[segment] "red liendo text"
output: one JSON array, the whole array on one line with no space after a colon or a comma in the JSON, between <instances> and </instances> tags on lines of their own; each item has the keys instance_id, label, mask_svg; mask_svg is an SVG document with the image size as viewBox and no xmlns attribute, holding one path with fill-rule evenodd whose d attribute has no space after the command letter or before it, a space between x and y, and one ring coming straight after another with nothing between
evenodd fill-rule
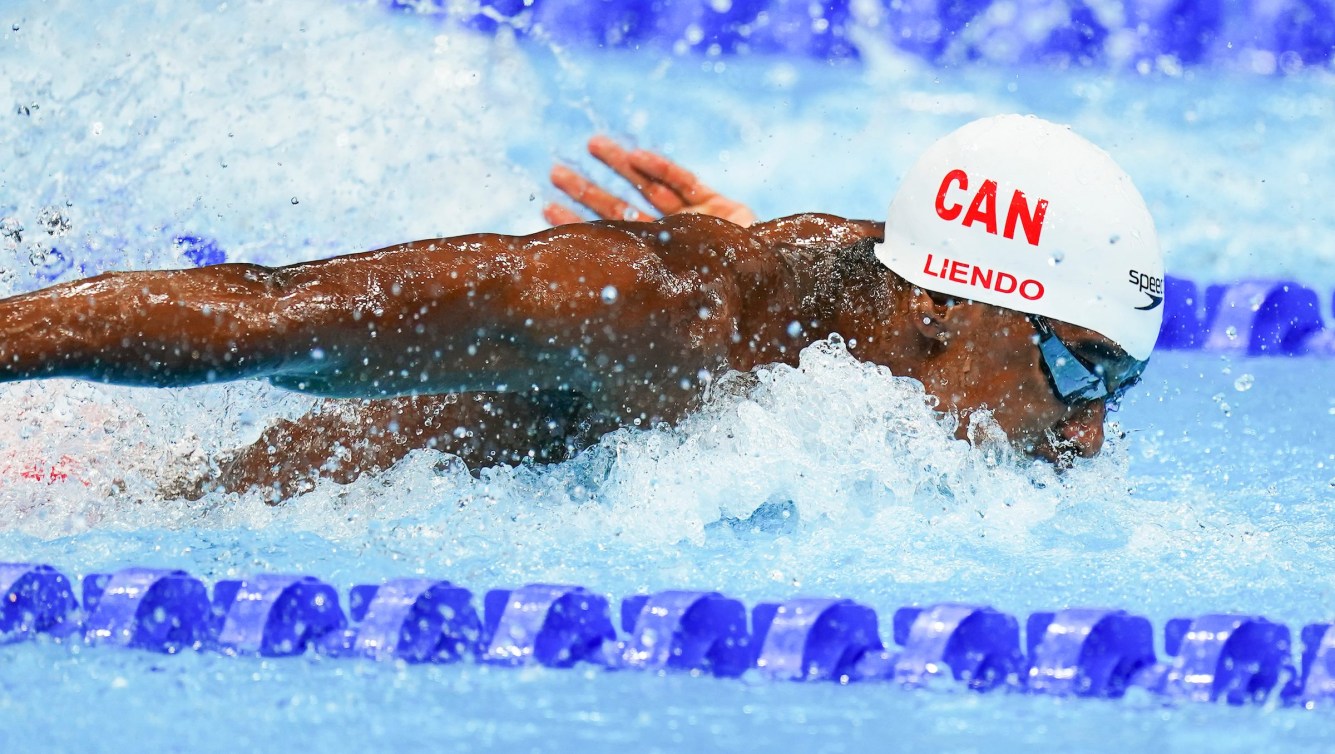
<instances>
[{"instance_id":1,"label":"red liendo text","mask_svg":"<svg viewBox=\"0 0 1335 754\"><path fill-rule=\"evenodd\" d=\"M934 256L929 253L924 264L923 272L927 275L968 286L978 287L1004 294L1018 293L1022 298L1032 301L1040 300L1045 295L1045 286L1035 279L1020 279L1010 273L974 265L958 260L943 258L934 265Z\"/></svg>"}]
</instances>

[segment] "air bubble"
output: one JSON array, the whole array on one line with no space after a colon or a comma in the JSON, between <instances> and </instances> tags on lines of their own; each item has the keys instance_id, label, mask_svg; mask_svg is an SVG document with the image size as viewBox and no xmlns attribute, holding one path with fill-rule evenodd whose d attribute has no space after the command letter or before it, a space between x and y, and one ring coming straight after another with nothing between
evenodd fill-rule
<instances>
[{"instance_id":1,"label":"air bubble","mask_svg":"<svg viewBox=\"0 0 1335 754\"><path fill-rule=\"evenodd\" d=\"M1231 326L1231 325L1226 328L1225 333L1226 337L1231 340L1236 340L1238 333L1236 326Z\"/></svg>"},{"instance_id":2,"label":"air bubble","mask_svg":"<svg viewBox=\"0 0 1335 754\"><path fill-rule=\"evenodd\" d=\"M1254 377L1250 374L1243 374L1234 381L1234 387L1239 392L1246 392L1254 385Z\"/></svg>"}]
</instances>

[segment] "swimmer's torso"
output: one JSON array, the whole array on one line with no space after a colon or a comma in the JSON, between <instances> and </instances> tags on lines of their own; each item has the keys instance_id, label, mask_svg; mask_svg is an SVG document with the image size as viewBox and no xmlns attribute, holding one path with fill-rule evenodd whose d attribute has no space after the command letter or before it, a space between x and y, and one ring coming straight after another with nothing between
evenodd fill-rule
<instances>
[{"instance_id":1,"label":"swimmer's torso","mask_svg":"<svg viewBox=\"0 0 1335 754\"><path fill-rule=\"evenodd\" d=\"M423 241L318 263L320 274L305 282L305 264L278 271L286 297L303 302L329 295L346 300L274 314L303 327L314 315L333 319L319 324L324 342L294 362L293 376L271 378L281 386L327 395L403 394L559 390L586 395L602 410L633 424L677 420L699 395L701 384L725 368L748 369L759 363L794 360L799 347L788 327L798 317L801 294L783 251L796 246L828 245L832 250L867 234L869 225L816 215L795 216L747 228L702 215L675 215L650 223L611 222L558 227L530 236L471 235L442 241ZM366 365L365 330L372 331L379 364Z\"/></svg>"}]
</instances>

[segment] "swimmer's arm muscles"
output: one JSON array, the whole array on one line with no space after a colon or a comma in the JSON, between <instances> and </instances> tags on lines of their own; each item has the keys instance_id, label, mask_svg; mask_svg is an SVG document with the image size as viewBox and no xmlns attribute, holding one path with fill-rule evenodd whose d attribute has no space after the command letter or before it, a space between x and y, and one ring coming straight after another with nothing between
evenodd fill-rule
<instances>
[{"instance_id":1,"label":"swimmer's arm muscles","mask_svg":"<svg viewBox=\"0 0 1335 754\"><path fill-rule=\"evenodd\" d=\"M528 288L543 283L525 266L517 248L525 240L499 236L470 236L442 241L407 244L378 251L273 269L239 263L187 270L113 273L0 301L0 381L50 377L74 377L130 385L177 386L255 377L267 378L283 386L339 397L383 397L396 394L457 392L462 389L485 389L519 376L534 383L559 382L560 365L535 361L534 353L513 335L527 317Z\"/></svg>"}]
</instances>

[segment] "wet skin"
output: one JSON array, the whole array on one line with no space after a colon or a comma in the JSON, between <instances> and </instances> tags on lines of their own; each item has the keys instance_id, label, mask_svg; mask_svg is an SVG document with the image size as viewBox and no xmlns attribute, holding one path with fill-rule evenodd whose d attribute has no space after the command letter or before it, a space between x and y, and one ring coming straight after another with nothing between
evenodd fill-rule
<instances>
[{"instance_id":1,"label":"wet skin","mask_svg":"<svg viewBox=\"0 0 1335 754\"><path fill-rule=\"evenodd\" d=\"M414 242L376 251L273 269L237 263L190 270L114 273L0 300L0 380L67 377L142 386L179 386L248 378L345 401L306 419L272 428L260 442L222 463L211 481L234 490L258 484L287 495L316 472L342 479L388 465L417 446L459 453L471 464L558 459L616 427L679 421L693 406L704 383L726 370L795 362L802 347L835 331L845 336L853 355L922 381L943 409L964 416L986 407L1013 441L1041 458L1097 454L1103 442L1103 403L1070 408L1054 396L1042 371L1032 329L1022 314L984 304L947 302L914 288L883 267L849 273L820 263L861 240L881 237L881 224L810 213L742 227L722 219L683 213L652 222L605 222L565 225L524 237L483 234ZM1074 348L1106 340L1087 330L1055 322L1058 334Z\"/></svg>"}]
</instances>

